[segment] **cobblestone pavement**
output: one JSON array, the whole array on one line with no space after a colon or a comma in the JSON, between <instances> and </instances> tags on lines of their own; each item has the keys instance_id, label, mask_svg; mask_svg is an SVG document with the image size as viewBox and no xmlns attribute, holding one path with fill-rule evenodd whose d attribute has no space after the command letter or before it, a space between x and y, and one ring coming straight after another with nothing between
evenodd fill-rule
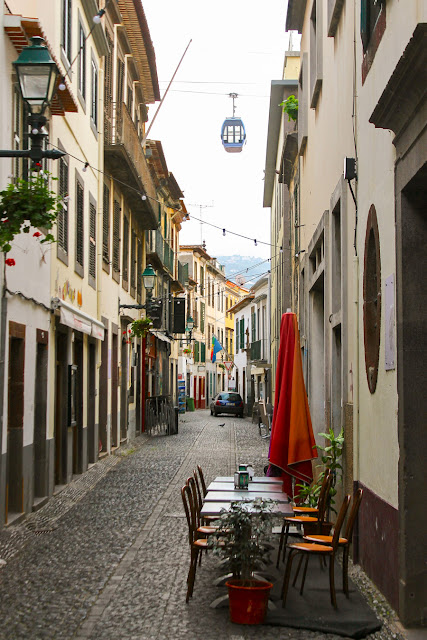
<instances>
[{"instance_id":1,"label":"cobblestone pavement","mask_svg":"<svg viewBox=\"0 0 427 640\"><path fill-rule=\"evenodd\" d=\"M256 474L261 476L267 460L268 440L261 439L256 426L248 420L210 417L208 410L180 415L178 435L167 437L139 437L116 455L102 460L52 498L47 505L18 525L0 530L0 639L149 640L248 640L253 639L338 640L338 636L307 631L265 626L249 627L231 624L224 612L211 609L208 604L218 595L211 578L218 574L218 560L208 553L198 571L193 599L186 606L185 597L189 555L186 524L179 490L197 463L202 465L208 483L217 475L232 475L238 462L253 462ZM358 567L351 567L352 577L369 600L384 624L382 630L370 636L372 640L404 640L393 611Z\"/></svg>"}]
</instances>

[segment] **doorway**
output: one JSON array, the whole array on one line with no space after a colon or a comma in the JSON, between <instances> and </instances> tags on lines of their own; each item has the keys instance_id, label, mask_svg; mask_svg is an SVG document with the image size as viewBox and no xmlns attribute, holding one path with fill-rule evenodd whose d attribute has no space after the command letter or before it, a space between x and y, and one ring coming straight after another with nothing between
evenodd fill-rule
<instances>
[{"instance_id":1,"label":"doorway","mask_svg":"<svg viewBox=\"0 0 427 640\"><path fill-rule=\"evenodd\" d=\"M87 416L88 422L88 441L87 445L88 455L88 462L92 463L96 462L98 455L98 438L96 433L95 424L96 377L96 343L91 341L88 343L88 388L87 392L88 400Z\"/></svg>"},{"instance_id":2,"label":"doorway","mask_svg":"<svg viewBox=\"0 0 427 640\"><path fill-rule=\"evenodd\" d=\"M119 447L118 420L118 336L117 331L113 331L112 336L112 355L111 384L112 388L111 393L111 422L112 428L111 437L112 447Z\"/></svg>"},{"instance_id":3,"label":"doorway","mask_svg":"<svg viewBox=\"0 0 427 640\"><path fill-rule=\"evenodd\" d=\"M47 487L47 458L46 454L47 396L48 366L48 356L47 331L37 330L36 362L35 373L34 406L34 446L33 450L34 460L34 497L33 504L40 498L44 497L48 494Z\"/></svg>"},{"instance_id":4,"label":"doorway","mask_svg":"<svg viewBox=\"0 0 427 640\"><path fill-rule=\"evenodd\" d=\"M9 322L9 360L8 383L8 409L7 434L6 494L6 523L13 514L23 513L24 508L23 499L24 495L23 472L24 399L25 344L25 326L14 322Z\"/></svg>"}]
</instances>

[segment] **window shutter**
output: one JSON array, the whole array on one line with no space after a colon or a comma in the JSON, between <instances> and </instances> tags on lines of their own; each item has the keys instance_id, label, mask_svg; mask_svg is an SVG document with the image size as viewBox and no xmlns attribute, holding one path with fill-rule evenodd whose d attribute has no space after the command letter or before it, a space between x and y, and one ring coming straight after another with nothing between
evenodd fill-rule
<instances>
[{"instance_id":1,"label":"window shutter","mask_svg":"<svg viewBox=\"0 0 427 640\"><path fill-rule=\"evenodd\" d=\"M136 277L136 235L134 230L132 230L131 235L131 253L130 276L130 286L135 289L136 280L135 275Z\"/></svg>"},{"instance_id":2,"label":"window shutter","mask_svg":"<svg viewBox=\"0 0 427 640\"><path fill-rule=\"evenodd\" d=\"M137 274L136 279L137 277L137 296L140 297L142 292L142 244L140 240L138 238L137 245L137 263L136 268Z\"/></svg>"},{"instance_id":3,"label":"window shutter","mask_svg":"<svg viewBox=\"0 0 427 640\"><path fill-rule=\"evenodd\" d=\"M84 263L84 190L82 185L77 180L76 187L76 209L76 260L77 264L83 267Z\"/></svg>"},{"instance_id":4,"label":"window shutter","mask_svg":"<svg viewBox=\"0 0 427 640\"><path fill-rule=\"evenodd\" d=\"M240 321L240 349L243 350L245 349L245 332L244 323L244 319L243 317Z\"/></svg>"},{"instance_id":5,"label":"window shutter","mask_svg":"<svg viewBox=\"0 0 427 640\"><path fill-rule=\"evenodd\" d=\"M199 342L195 341L194 346L194 361L195 363L199 362Z\"/></svg>"},{"instance_id":6,"label":"window shutter","mask_svg":"<svg viewBox=\"0 0 427 640\"><path fill-rule=\"evenodd\" d=\"M128 282L128 274L129 252L129 223L128 219L125 214L124 218L123 231L123 242L122 273L123 281Z\"/></svg>"},{"instance_id":7,"label":"window shutter","mask_svg":"<svg viewBox=\"0 0 427 640\"><path fill-rule=\"evenodd\" d=\"M61 211L59 212L57 226L57 238L59 247L66 253L68 253L68 201L63 202ZM64 159L60 157L59 162L59 195L64 199L68 194L68 165Z\"/></svg>"},{"instance_id":8,"label":"window shutter","mask_svg":"<svg viewBox=\"0 0 427 640\"><path fill-rule=\"evenodd\" d=\"M103 194L103 245L102 250L103 260L108 264L110 260L109 251L109 244L110 222L110 210L109 206L110 202L110 191L108 187L104 183Z\"/></svg>"},{"instance_id":9,"label":"window shutter","mask_svg":"<svg viewBox=\"0 0 427 640\"><path fill-rule=\"evenodd\" d=\"M202 342L201 345L201 362L205 362L206 360L206 346L204 342Z\"/></svg>"},{"instance_id":10,"label":"window shutter","mask_svg":"<svg viewBox=\"0 0 427 640\"><path fill-rule=\"evenodd\" d=\"M203 334L205 330L205 303L200 303L200 330Z\"/></svg>"},{"instance_id":11,"label":"window shutter","mask_svg":"<svg viewBox=\"0 0 427 640\"><path fill-rule=\"evenodd\" d=\"M96 280L96 206L90 201L89 210L89 276Z\"/></svg>"},{"instance_id":12,"label":"window shutter","mask_svg":"<svg viewBox=\"0 0 427 640\"><path fill-rule=\"evenodd\" d=\"M114 203L113 226L113 270L119 273L120 269L120 207L119 203L115 199Z\"/></svg>"},{"instance_id":13,"label":"window shutter","mask_svg":"<svg viewBox=\"0 0 427 640\"><path fill-rule=\"evenodd\" d=\"M368 0L361 0L361 12L360 27L361 37L363 48L363 52L366 52L368 46L369 38L369 13Z\"/></svg>"},{"instance_id":14,"label":"window shutter","mask_svg":"<svg viewBox=\"0 0 427 640\"><path fill-rule=\"evenodd\" d=\"M236 354L239 350L239 320L236 320L236 326L235 333L236 339L235 337L236 347Z\"/></svg>"}]
</instances>

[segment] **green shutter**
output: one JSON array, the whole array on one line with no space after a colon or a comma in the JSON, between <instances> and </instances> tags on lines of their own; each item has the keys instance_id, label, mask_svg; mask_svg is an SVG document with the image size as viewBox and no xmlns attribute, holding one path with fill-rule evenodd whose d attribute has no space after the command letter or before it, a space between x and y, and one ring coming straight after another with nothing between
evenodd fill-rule
<instances>
[{"instance_id":1,"label":"green shutter","mask_svg":"<svg viewBox=\"0 0 427 640\"><path fill-rule=\"evenodd\" d=\"M201 303L200 306L200 330L203 334L205 330L205 303Z\"/></svg>"},{"instance_id":2,"label":"green shutter","mask_svg":"<svg viewBox=\"0 0 427 640\"><path fill-rule=\"evenodd\" d=\"M197 341L195 341L194 346L194 361L195 363L199 362L199 342Z\"/></svg>"},{"instance_id":3,"label":"green shutter","mask_svg":"<svg viewBox=\"0 0 427 640\"><path fill-rule=\"evenodd\" d=\"M238 353L239 349L239 320L236 320L235 327L235 339L236 353Z\"/></svg>"},{"instance_id":4,"label":"green shutter","mask_svg":"<svg viewBox=\"0 0 427 640\"><path fill-rule=\"evenodd\" d=\"M243 317L240 321L240 349L243 350L245 349L245 334L244 319Z\"/></svg>"},{"instance_id":5,"label":"green shutter","mask_svg":"<svg viewBox=\"0 0 427 640\"><path fill-rule=\"evenodd\" d=\"M202 342L201 345L201 362L205 362L206 360L206 346L204 342Z\"/></svg>"}]
</instances>

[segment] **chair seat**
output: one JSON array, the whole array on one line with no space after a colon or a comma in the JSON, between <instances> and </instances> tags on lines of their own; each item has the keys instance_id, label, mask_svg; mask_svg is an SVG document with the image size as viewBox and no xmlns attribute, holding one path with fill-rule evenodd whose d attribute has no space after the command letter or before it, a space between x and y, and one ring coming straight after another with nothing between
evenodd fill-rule
<instances>
[{"instance_id":1,"label":"chair seat","mask_svg":"<svg viewBox=\"0 0 427 640\"><path fill-rule=\"evenodd\" d=\"M287 524L293 524L316 523L318 522L318 518L313 516L298 516L294 517L290 516L291 517L285 517L284 520Z\"/></svg>"},{"instance_id":2,"label":"chair seat","mask_svg":"<svg viewBox=\"0 0 427 640\"><path fill-rule=\"evenodd\" d=\"M304 540L311 542L325 544L331 544L332 542L332 537L334 536L328 535L320 535L315 534L317 535L310 535L304 536ZM340 536L338 543L340 545L344 545L348 543L348 539L343 537L341 538Z\"/></svg>"},{"instance_id":3,"label":"chair seat","mask_svg":"<svg viewBox=\"0 0 427 640\"><path fill-rule=\"evenodd\" d=\"M299 513L306 514L304 513L311 514L317 514L318 512L318 508L316 507L306 507L300 506L302 507L294 506L293 509L294 513Z\"/></svg>"},{"instance_id":4,"label":"chair seat","mask_svg":"<svg viewBox=\"0 0 427 640\"><path fill-rule=\"evenodd\" d=\"M217 532L217 527L211 526L200 526L197 530L198 533L202 534L207 536L213 534Z\"/></svg>"},{"instance_id":5,"label":"chair seat","mask_svg":"<svg viewBox=\"0 0 427 640\"><path fill-rule=\"evenodd\" d=\"M333 552L333 547L320 544L306 543L294 543L288 544L288 548L295 549L300 551L317 553L318 554L328 554Z\"/></svg>"},{"instance_id":6,"label":"chair seat","mask_svg":"<svg viewBox=\"0 0 427 640\"><path fill-rule=\"evenodd\" d=\"M193 541L193 545L200 548L205 549L209 548L208 547L208 540L206 539L197 539Z\"/></svg>"}]
</instances>

